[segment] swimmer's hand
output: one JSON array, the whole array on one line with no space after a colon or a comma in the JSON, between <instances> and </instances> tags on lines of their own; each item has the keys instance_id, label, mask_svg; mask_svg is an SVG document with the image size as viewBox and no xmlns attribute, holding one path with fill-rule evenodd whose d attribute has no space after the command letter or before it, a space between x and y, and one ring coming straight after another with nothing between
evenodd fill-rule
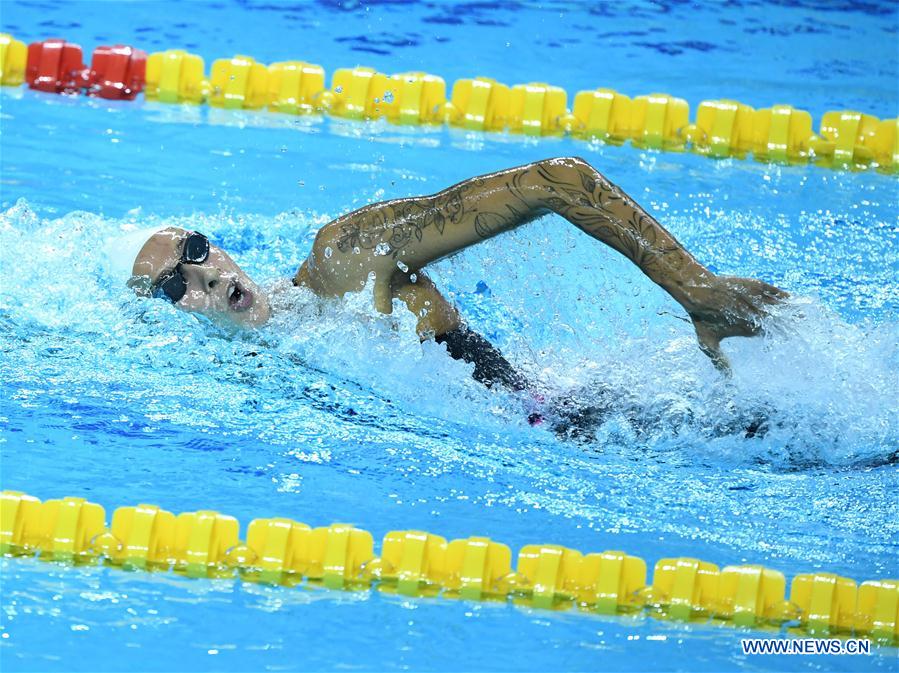
<instances>
[{"instance_id":1,"label":"swimmer's hand","mask_svg":"<svg viewBox=\"0 0 899 673\"><path fill-rule=\"evenodd\" d=\"M720 371L726 374L730 374L730 365L720 346L721 339L734 336L754 336L763 330L763 321L770 313L770 308L786 299L789 295L775 286L755 279L724 276L714 276L703 282L700 286L691 288L688 302L684 304L695 328L700 348Z\"/></svg>"}]
</instances>

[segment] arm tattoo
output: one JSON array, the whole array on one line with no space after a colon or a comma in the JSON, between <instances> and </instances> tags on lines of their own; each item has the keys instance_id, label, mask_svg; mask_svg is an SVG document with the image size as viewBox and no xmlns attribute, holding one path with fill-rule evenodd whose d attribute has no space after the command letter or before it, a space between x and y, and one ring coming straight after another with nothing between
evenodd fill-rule
<instances>
[{"instance_id":1,"label":"arm tattoo","mask_svg":"<svg viewBox=\"0 0 899 673\"><path fill-rule=\"evenodd\" d=\"M602 241L628 258L655 281L664 286L662 281L673 274L677 275L696 262L668 231L617 187L584 162L576 161L539 163L537 171L543 183L548 207L568 220L587 234Z\"/></svg>"},{"instance_id":2,"label":"arm tattoo","mask_svg":"<svg viewBox=\"0 0 899 673\"><path fill-rule=\"evenodd\" d=\"M548 160L462 182L432 196L402 199L367 206L334 222L340 228L336 246L343 253L370 251L397 259L403 251L427 238L427 256L438 259L481 240L485 240L551 211L560 215L592 237L603 242L627 257L655 282L674 294L687 276L704 271L671 234L621 190L583 160L569 158Z\"/></svg>"},{"instance_id":3,"label":"arm tattoo","mask_svg":"<svg viewBox=\"0 0 899 673\"><path fill-rule=\"evenodd\" d=\"M383 244L388 245L382 254L396 257L405 245L413 240L422 242L426 228L434 228L442 237L448 224L459 224L468 218L473 210L467 202L472 194L476 194L481 187L481 180L475 178L428 197L399 199L382 203L373 204L342 217L335 222L341 229L337 244L339 250L344 253L360 250L372 250ZM490 232L493 226L488 218L479 226Z\"/></svg>"}]
</instances>

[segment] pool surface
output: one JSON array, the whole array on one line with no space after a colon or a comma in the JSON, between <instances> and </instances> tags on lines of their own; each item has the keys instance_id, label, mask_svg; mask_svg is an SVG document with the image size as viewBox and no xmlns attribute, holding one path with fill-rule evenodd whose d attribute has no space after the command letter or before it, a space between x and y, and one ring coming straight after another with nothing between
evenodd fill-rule
<instances>
[{"instance_id":1,"label":"pool surface","mask_svg":"<svg viewBox=\"0 0 899 673\"><path fill-rule=\"evenodd\" d=\"M350 521L380 539L391 529L422 529L450 539L483 534L517 549L532 543L556 543L585 552L620 549L649 561L686 555L724 565L756 562L792 575L821 569L861 581L899 576L899 405L895 404L899 363L899 185L895 176L637 150L593 143L219 109L63 97L5 88L0 93L0 486L46 499L77 494L111 509L148 501L175 512L212 508L241 520L283 515L314 526ZM184 46L207 60L247 52L263 63L295 57L334 68L363 64L389 72L424 69L448 80L485 74L506 82L549 81L570 92L605 85L632 95L663 90L697 104L705 98L731 97L757 107L788 101L819 118L826 110L852 108L886 118L897 114L897 9L893 3L465 3L189 3L2 2L0 29L28 42L58 35L85 47L120 41L151 51ZM864 657L745 657L739 639L755 633L713 624L534 610L503 604L278 587L3 558L0 658L4 671L121 670L897 670L895 649ZM573 395L585 406L600 403L602 389L617 393L611 413L576 438L529 426L522 399L483 387L434 343L419 344L412 315L379 316L361 294L340 305L316 300L288 284L322 223L371 201L432 192L476 174L559 155L581 155L653 213L698 259L718 273L760 277L793 293L765 338L724 342L736 374L725 383L699 351L681 308L622 257L553 216L436 264L431 274L469 320L551 396ZM276 318L260 332L232 335L162 302L143 301L109 281L98 249L123 228L166 223L204 231L275 295ZM766 417L766 431L747 438L746 423Z\"/></svg>"}]
</instances>

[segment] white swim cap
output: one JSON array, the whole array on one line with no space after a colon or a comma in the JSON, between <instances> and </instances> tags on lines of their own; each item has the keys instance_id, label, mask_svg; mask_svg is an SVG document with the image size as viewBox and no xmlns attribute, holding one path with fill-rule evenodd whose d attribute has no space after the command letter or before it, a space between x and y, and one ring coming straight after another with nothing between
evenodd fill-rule
<instances>
[{"instance_id":1,"label":"white swim cap","mask_svg":"<svg viewBox=\"0 0 899 673\"><path fill-rule=\"evenodd\" d=\"M106 274L113 282L125 284L131 279L134 262L137 256L144 245L154 234L165 229L171 225L160 225L160 226L138 229L132 229L124 231L119 235L107 239L103 246L103 266Z\"/></svg>"}]
</instances>

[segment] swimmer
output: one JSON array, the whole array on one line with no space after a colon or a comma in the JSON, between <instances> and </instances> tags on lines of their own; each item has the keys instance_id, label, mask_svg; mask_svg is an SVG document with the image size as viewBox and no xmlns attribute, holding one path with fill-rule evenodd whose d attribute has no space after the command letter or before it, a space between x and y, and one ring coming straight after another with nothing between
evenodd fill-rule
<instances>
[{"instance_id":1,"label":"swimmer","mask_svg":"<svg viewBox=\"0 0 899 673\"><path fill-rule=\"evenodd\" d=\"M336 298L362 290L372 281L374 307L382 313L391 314L394 299L398 299L416 316L418 337L444 343L450 356L474 365L474 378L490 387L497 383L513 391L527 390L529 382L482 336L468 328L458 311L424 272L429 264L550 213L558 214L581 231L624 255L683 307L692 321L700 348L723 373L730 369L720 344L725 337L757 335L770 307L788 296L782 290L759 280L716 275L701 265L667 230L626 194L585 161L578 158L553 158L467 180L430 196L397 199L369 205L330 221L317 234L311 251L293 278L294 285L306 287L319 297ZM267 297L223 250L211 244L203 234L170 227L153 233L140 247L132 266L129 284L142 296L167 299L183 310L196 312L239 327L259 327L269 319L271 310Z\"/></svg>"}]
</instances>

